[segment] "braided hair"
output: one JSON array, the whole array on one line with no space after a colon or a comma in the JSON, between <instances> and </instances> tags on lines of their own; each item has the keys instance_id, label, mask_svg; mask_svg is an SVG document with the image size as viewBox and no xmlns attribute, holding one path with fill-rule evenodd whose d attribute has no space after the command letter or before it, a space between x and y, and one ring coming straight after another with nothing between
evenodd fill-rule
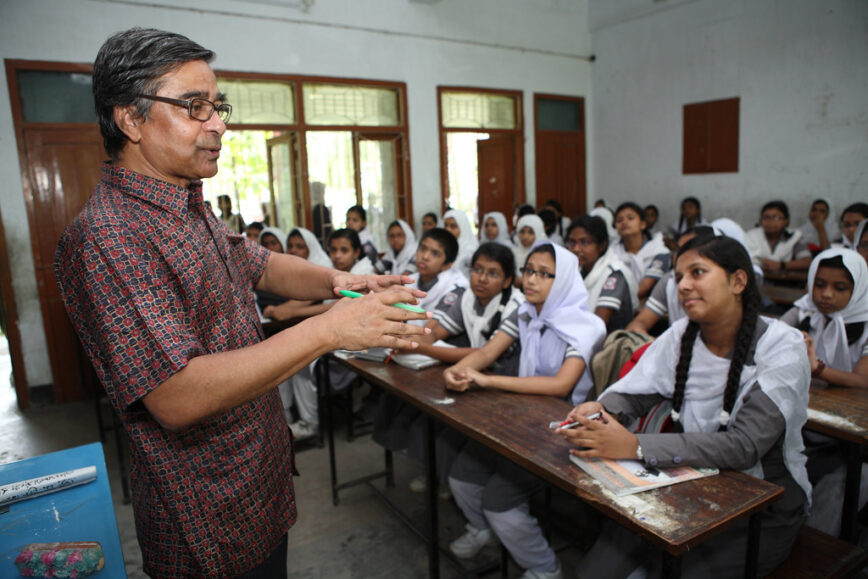
<instances>
[{"instance_id":1,"label":"braided hair","mask_svg":"<svg viewBox=\"0 0 868 579\"><path fill-rule=\"evenodd\" d=\"M507 247L497 242L487 242L480 245L474 253L471 261L472 267L475 267L476 263L480 256L484 256L498 263L504 271L505 278L511 280L501 292L498 310L492 318L487 328L481 333L487 341L499 327L502 318L502 314L512 294L512 283L515 273L515 261L513 252Z\"/></svg>"},{"instance_id":2,"label":"braided hair","mask_svg":"<svg viewBox=\"0 0 868 579\"><path fill-rule=\"evenodd\" d=\"M740 269L746 273L747 283L741 295L742 305L742 317L735 341L735 346L729 368L720 419L719 431L725 431L738 395L741 372L750 352L757 323L761 299L749 256L744 248L739 242L727 237L716 237L709 240L697 237L686 243L679 251L679 256L688 251L694 250L701 256L712 261L731 275ZM700 328L699 323L690 320L682 336L679 361L676 367L671 416L677 431L683 431L680 415L695 341Z\"/></svg>"}]
</instances>

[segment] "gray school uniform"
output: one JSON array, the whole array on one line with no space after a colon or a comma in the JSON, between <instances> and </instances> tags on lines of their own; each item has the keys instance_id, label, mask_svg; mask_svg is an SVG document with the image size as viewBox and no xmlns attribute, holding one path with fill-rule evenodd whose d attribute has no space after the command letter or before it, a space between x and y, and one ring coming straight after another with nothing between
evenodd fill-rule
<instances>
[{"instance_id":1,"label":"gray school uniform","mask_svg":"<svg viewBox=\"0 0 868 579\"><path fill-rule=\"evenodd\" d=\"M632 302L629 287L623 273L619 271L614 271L606 279L595 306L615 310L607 328L609 332L625 328L633 320Z\"/></svg>"},{"instance_id":2,"label":"gray school uniform","mask_svg":"<svg viewBox=\"0 0 868 579\"><path fill-rule=\"evenodd\" d=\"M668 302L666 293L666 289L669 279L674 276L674 271L671 270L658 280L644 306L658 316L664 317L668 315Z\"/></svg>"}]
</instances>

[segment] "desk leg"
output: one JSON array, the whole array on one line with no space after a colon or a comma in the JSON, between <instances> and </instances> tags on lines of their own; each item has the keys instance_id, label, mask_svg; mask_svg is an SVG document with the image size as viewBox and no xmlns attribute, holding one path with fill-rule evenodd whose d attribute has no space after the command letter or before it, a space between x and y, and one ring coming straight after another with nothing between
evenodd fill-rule
<instances>
[{"instance_id":1,"label":"desk leg","mask_svg":"<svg viewBox=\"0 0 868 579\"><path fill-rule=\"evenodd\" d=\"M385 482L387 488L395 488L394 472L393 461L393 455L391 450L385 449Z\"/></svg>"},{"instance_id":2,"label":"desk leg","mask_svg":"<svg viewBox=\"0 0 868 579\"><path fill-rule=\"evenodd\" d=\"M331 385L330 379L329 362L328 358L323 358L317 366L317 368L321 368L322 383L324 388L324 402L326 410L326 419L330 469L331 479L331 485L333 505L337 506L339 502L338 490L334 436L334 424L332 408Z\"/></svg>"},{"instance_id":3,"label":"desk leg","mask_svg":"<svg viewBox=\"0 0 868 579\"><path fill-rule=\"evenodd\" d=\"M761 529L761 513L756 513L750 517L749 521L748 540L745 565L745 578L752 579L758 576L758 570Z\"/></svg>"},{"instance_id":4,"label":"desk leg","mask_svg":"<svg viewBox=\"0 0 868 579\"><path fill-rule=\"evenodd\" d=\"M855 543L857 539L857 516L861 477L861 463L858 445L847 441L844 446L846 465L846 475L840 538L850 543Z\"/></svg>"},{"instance_id":5,"label":"desk leg","mask_svg":"<svg viewBox=\"0 0 868 579\"><path fill-rule=\"evenodd\" d=\"M664 551L663 555L662 570L662 577L670 579L680 579L681 575L681 558Z\"/></svg>"},{"instance_id":6,"label":"desk leg","mask_svg":"<svg viewBox=\"0 0 868 579\"><path fill-rule=\"evenodd\" d=\"M425 424L426 454L426 472L427 490L426 494L429 528L428 555L429 559L429 577L435 579L439 577L439 548L437 491L439 486L436 469L435 434L435 421L430 415L426 415Z\"/></svg>"}]
</instances>

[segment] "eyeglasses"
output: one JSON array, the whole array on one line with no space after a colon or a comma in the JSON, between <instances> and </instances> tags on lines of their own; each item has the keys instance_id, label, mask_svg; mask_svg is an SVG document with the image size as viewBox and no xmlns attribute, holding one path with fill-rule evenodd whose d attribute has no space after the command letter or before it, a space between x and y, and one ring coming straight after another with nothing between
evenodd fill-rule
<instances>
[{"instance_id":1,"label":"eyeglasses","mask_svg":"<svg viewBox=\"0 0 868 579\"><path fill-rule=\"evenodd\" d=\"M182 107L187 108L190 118L202 122L208 121L216 111L218 116L224 123L228 123L232 110L232 106L227 103L216 104L206 99L196 98L188 100L184 100L152 95L138 95L138 97Z\"/></svg>"},{"instance_id":2,"label":"eyeglasses","mask_svg":"<svg viewBox=\"0 0 868 579\"><path fill-rule=\"evenodd\" d=\"M583 238L579 240L568 239L567 243L568 247L572 249L579 247L588 247L596 243L593 239L589 238Z\"/></svg>"},{"instance_id":3,"label":"eyeglasses","mask_svg":"<svg viewBox=\"0 0 868 579\"><path fill-rule=\"evenodd\" d=\"M500 272L495 270L486 270L480 267L476 267L471 269L472 274L481 277L486 277L492 280L499 280L505 276Z\"/></svg>"},{"instance_id":4,"label":"eyeglasses","mask_svg":"<svg viewBox=\"0 0 868 579\"><path fill-rule=\"evenodd\" d=\"M531 277L536 276L540 279L545 280L554 279L556 274L545 271L533 269L529 267L523 267L519 269L523 276Z\"/></svg>"},{"instance_id":5,"label":"eyeglasses","mask_svg":"<svg viewBox=\"0 0 868 579\"><path fill-rule=\"evenodd\" d=\"M778 214L772 214L768 215L762 215L761 218L762 221L782 221L786 219L787 218L782 215Z\"/></svg>"}]
</instances>

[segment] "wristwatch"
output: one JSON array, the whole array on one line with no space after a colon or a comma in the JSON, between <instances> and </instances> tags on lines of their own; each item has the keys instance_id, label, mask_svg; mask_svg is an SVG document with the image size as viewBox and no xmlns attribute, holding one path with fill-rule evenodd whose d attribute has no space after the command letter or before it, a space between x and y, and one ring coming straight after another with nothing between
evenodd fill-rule
<instances>
[{"instance_id":1,"label":"wristwatch","mask_svg":"<svg viewBox=\"0 0 868 579\"><path fill-rule=\"evenodd\" d=\"M636 456L638 460L644 462L644 454L641 445L637 445L636 452Z\"/></svg>"},{"instance_id":2,"label":"wristwatch","mask_svg":"<svg viewBox=\"0 0 868 579\"><path fill-rule=\"evenodd\" d=\"M817 359L817 367L811 371L811 377L818 378L826 367L826 364L821 359Z\"/></svg>"}]
</instances>

